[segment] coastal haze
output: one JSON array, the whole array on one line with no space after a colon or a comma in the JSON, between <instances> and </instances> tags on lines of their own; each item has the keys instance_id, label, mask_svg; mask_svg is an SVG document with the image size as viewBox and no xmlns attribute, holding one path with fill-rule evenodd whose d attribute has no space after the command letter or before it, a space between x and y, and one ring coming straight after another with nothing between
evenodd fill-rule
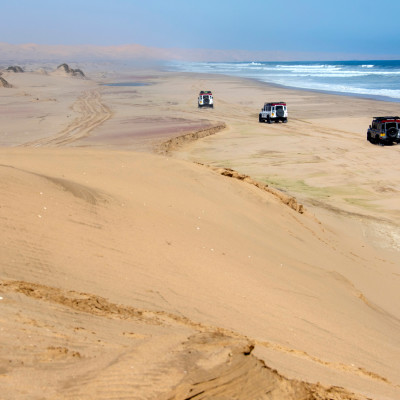
<instances>
[{"instance_id":1,"label":"coastal haze","mask_svg":"<svg viewBox=\"0 0 400 400\"><path fill-rule=\"evenodd\" d=\"M4 42L0 44L0 390L2 399L66 399L255 400L395 400L400 398L400 204L399 145L377 146L366 141L366 131L374 116L399 115L397 62L360 61L381 58L396 60L395 49L372 46L380 37L368 33L369 46L363 46L360 34L344 45L340 36L326 48L299 26L297 33L303 45L296 46L294 24L282 38L282 48L249 42L256 33L270 34L257 15L251 26L249 11L238 5L234 13L223 10L224 0L213 8L180 2L168 7L154 0L155 15L148 6L116 0L113 10L103 1L83 3L74 21L66 5L45 8L44 0L23 19L27 29L7 37L16 5L4 5L11 18L0 29ZM331 75L322 78L333 87L338 75L358 74L354 82L366 84L369 97L295 88L299 72L307 70L303 81L319 82L315 68ZM313 22L314 32L326 40L333 32L335 9L309 0L302 11L292 1L293 11L287 16L293 23L296 10L306 23L325 16L325 24ZM240 29L243 40L234 48L221 33L194 38L195 15L209 26L219 18L232 41L239 12L250 36ZM266 101L286 101L289 113L287 124L259 123L258 113ZM56 35L67 23L76 28L83 19L98 37L83 28L68 37ZM213 91L214 108L198 108L197 97L201 90ZM266 77L264 67L281 76L280 87ZM343 15L343 30L350 33L361 21L346 27L350 15ZM358 15L367 17L373 3L366 0ZM138 27L131 27L128 22L134 10ZM115 27L106 38L99 26ZM357 11L356 1L348 3L348 13ZM40 27L27 35L33 19ZM358 62L344 62L359 53ZM130 33L138 40L124 40Z\"/></svg>"}]
</instances>

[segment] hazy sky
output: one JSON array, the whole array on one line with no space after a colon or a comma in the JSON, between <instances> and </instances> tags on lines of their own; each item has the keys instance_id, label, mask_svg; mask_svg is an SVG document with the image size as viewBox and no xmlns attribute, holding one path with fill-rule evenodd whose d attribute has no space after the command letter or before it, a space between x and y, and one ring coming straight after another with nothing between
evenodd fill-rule
<instances>
[{"instance_id":1,"label":"hazy sky","mask_svg":"<svg viewBox=\"0 0 400 400\"><path fill-rule=\"evenodd\" d=\"M101 45L140 44L145 46L166 47L286 51L329 52L368 54L400 54L400 30L399 26L400 0L244 0L71 0L0 0L2 19L0 26L0 42L16 44L28 43L49 44L88 44Z\"/></svg>"}]
</instances>

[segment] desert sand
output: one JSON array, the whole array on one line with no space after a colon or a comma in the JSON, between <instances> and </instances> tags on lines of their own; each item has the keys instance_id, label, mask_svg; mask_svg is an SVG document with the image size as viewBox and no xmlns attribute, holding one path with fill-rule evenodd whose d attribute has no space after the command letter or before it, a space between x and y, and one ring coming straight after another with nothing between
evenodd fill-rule
<instances>
[{"instance_id":1,"label":"desert sand","mask_svg":"<svg viewBox=\"0 0 400 400\"><path fill-rule=\"evenodd\" d=\"M30 71L29 65L22 74L2 70L2 76L12 87L0 87L0 244L0 398L5 399L243 399L394 400L400 398L400 176L397 168L400 146L373 146L366 141L366 130L373 115L399 115L400 104L279 88L248 80L220 76L171 73L157 70L86 72L87 80L45 70ZM258 112L265 100L286 100L290 112L288 124L259 124ZM198 109L196 101L200 89L214 91L215 109ZM128 86L105 86L117 82L135 84Z\"/></svg>"}]
</instances>

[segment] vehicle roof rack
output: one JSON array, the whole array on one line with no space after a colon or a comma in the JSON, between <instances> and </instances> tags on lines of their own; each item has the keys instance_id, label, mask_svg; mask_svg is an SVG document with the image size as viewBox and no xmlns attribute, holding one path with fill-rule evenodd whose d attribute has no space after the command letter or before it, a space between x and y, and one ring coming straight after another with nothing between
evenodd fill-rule
<instances>
[{"instance_id":1,"label":"vehicle roof rack","mask_svg":"<svg viewBox=\"0 0 400 400\"><path fill-rule=\"evenodd\" d=\"M389 120L396 119L394 120L400 119L400 117L398 116L385 116L381 117L373 117L373 119L378 121Z\"/></svg>"}]
</instances>

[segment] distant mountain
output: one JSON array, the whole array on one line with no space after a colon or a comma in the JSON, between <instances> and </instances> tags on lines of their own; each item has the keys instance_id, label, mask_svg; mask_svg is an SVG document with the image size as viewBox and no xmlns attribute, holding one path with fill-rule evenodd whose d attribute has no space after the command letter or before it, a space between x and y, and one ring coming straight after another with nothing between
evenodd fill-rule
<instances>
[{"instance_id":1,"label":"distant mountain","mask_svg":"<svg viewBox=\"0 0 400 400\"><path fill-rule=\"evenodd\" d=\"M81 45L77 46L67 45L9 44L0 42L0 62L12 60L17 61L65 61L69 60L82 61L107 60L111 61L134 60L155 60L164 61L168 60L191 61L296 61L305 60L309 61L316 60L357 60L380 59L396 59L400 57L386 57L382 55L368 55L337 53L312 53L269 51L223 50L164 48L147 47L137 44L132 44L112 46Z\"/></svg>"}]
</instances>

